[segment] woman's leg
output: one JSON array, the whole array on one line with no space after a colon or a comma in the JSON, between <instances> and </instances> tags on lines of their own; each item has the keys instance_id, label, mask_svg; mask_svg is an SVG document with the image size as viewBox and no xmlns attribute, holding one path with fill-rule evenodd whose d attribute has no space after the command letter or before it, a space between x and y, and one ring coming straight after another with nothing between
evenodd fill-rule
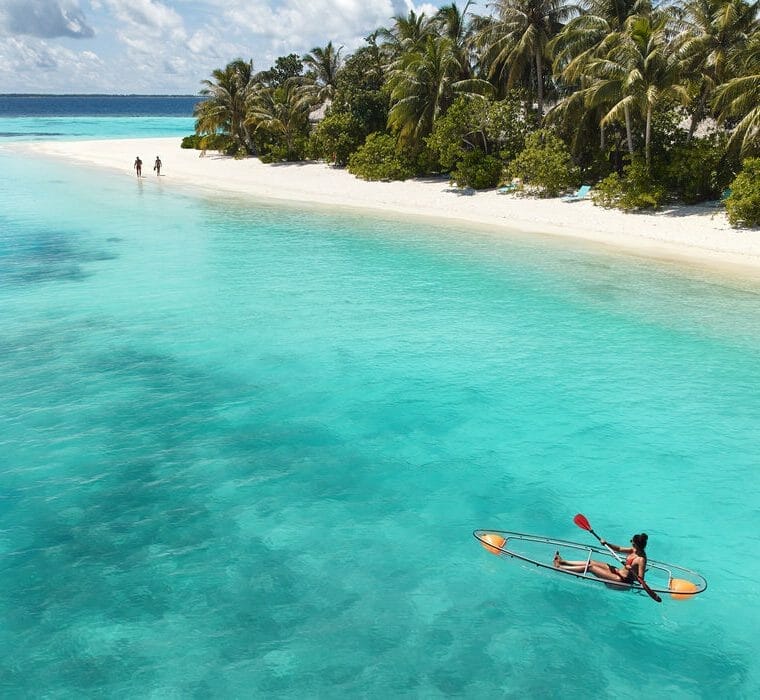
<instances>
[{"instance_id":1,"label":"woman's leg","mask_svg":"<svg viewBox=\"0 0 760 700\"><path fill-rule=\"evenodd\" d=\"M562 559L557 551L553 560L554 566L563 570L578 573L583 573L588 572L599 578L624 585L629 585L616 572L615 568L608 564L593 560L588 562L584 561L569 561Z\"/></svg>"},{"instance_id":2,"label":"woman's leg","mask_svg":"<svg viewBox=\"0 0 760 700\"><path fill-rule=\"evenodd\" d=\"M598 578L621 584L627 584L627 582L623 580L621 576L616 573L616 569L610 565L597 562L592 562L593 566L589 566L589 571Z\"/></svg>"},{"instance_id":3,"label":"woman's leg","mask_svg":"<svg viewBox=\"0 0 760 700\"><path fill-rule=\"evenodd\" d=\"M581 573L587 571L585 570L591 571L593 567L602 567L606 566L605 564L592 560L588 562L585 560L578 560L570 561L562 559L557 551L554 557L553 563L555 567L560 568L564 570Z\"/></svg>"}]
</instances>

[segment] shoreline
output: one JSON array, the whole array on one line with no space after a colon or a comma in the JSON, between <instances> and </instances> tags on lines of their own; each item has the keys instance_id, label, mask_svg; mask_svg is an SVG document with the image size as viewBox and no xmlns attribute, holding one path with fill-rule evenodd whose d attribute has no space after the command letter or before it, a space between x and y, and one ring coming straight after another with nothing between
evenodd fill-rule
<instances>
[{"instance_id":1,"label":"shoreline","mask_svg":"<svg viewBox=\"0 0 760 700\"><path fill-rule=\"evenodd\" d=\"M256 197L267 200L414 216L492 230L501 235L536 233L594 245L610 252L698 265L760 277L760 230L730 228L724 210L704 205L681 205L653 213L626 213L594 206L591 201L564 202L557 198L541 199L498 194L497 190L477 191L456 189L444 178L423 178L397 182L369 182L357 179L345 170L316 162L265 164L255 158L238 160L209 151L201 158L197 150L181 149L179 137L76 141L20 142L6 145L7 149L120 172L135 178L132 164L137 154L143 159L143 182L150 183L157 179L152 170L153 159L159 154L163 162L161 186L177 184L203 190Z\"/></svg>"}]
</instances>

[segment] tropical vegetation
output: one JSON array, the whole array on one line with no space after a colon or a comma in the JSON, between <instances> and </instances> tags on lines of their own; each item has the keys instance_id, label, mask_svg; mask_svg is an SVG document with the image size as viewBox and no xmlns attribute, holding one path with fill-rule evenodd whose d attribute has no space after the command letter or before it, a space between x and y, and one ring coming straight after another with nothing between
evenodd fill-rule
<instances>
[{"instance_id":1,"label":"tropical vegetation","mask_svg":"<svg viewBox=\"0 0 760 700\"><path fill-rule=\"evenodd\" d=\"M444 174L460 187L489 188L515 177L524 182L523 194L553 197L582 183L592 184L596 203L626 209L656 208L666 203L717 200L729 189L726 210L735 225L758 226L757 179L760 150L760 24L757 0L575 0L493 0L477 15L471 2L444 6L431 17L413 11L391 18L389 26L376 29L353 54L330 42L301 56L289 53L261 72L251 62L237 58L202 82L194 136L184 140L187 147L218 149L237 157L257 156L266 161L322 159L366 179L403 179L417 175Z\"/></svg>"}]
</instances>

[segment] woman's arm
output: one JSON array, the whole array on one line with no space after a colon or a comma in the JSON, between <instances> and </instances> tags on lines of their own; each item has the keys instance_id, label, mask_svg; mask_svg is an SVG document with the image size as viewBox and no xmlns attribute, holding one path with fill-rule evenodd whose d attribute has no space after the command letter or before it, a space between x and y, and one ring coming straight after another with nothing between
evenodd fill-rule
<instances>
[{"instance_id":1,"label":"woman's arm","mask_svg":"<svg viewBox=\"0 0 760 700\"><path fill-rule=\"evenodd\" d=\"M632 552L634 550L629 547L622 547L618 545L613 544L602 539L600 540L602 545L610 547L614 551L627 554Z\"/></svg>"},{"instance_id":2,"label":"woman's arm","mask_svg":"<svg viewBox=\"0 0 760 700\"><path fill-rule=\"evenodd\" d=\"M646 569L646 559L643 557L638 557L634 565L635 569L634 573L643 581Z\"/></svg>"}]
</instances>

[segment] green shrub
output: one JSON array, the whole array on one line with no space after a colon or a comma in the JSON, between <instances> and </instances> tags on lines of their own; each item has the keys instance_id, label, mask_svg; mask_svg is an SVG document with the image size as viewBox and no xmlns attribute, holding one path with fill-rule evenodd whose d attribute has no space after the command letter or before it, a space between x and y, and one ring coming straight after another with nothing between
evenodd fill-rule
<instances>
[{"instance_id":1,"label":"green shrub","mask_svg":"<svg viewBox=\"0 0 760 700\"><path fill-rule=\"evenodd\" d=\"M525 147L527 135L538 128L539 122L535 113L528 106L531 102L525 95L523 90L511 90L503 99L490 105L486 115L484 126L484 131L492 148L491 152L497 152L502 160L506 162L513 160Z\"/></svg>"},{"instance_id":2,"label":"green shrub","mask_svg":"<svg viewBox=\"0 0 760 700\"><path fill-rule=\"evenodd\" d=\"M181 148L186 149L200 149L200 142L201 136L194 134L184 137L181 142Z\"/></svg>"},{"instance_id":3,"label":"green shrub","mask_svg":"<svg viewBox=\"0 0 760 700\"><path fill-rule=\"evenodd\" d=\"M594 203L606 208L617 208L627 211L645 209L657 209L665 199L666 192L664 188L652 178L646 166L642 160L635 158L632 163L624 168L623 176L613 173L595 185L592 191L592 198Z\"/></svg>"},{"instance_id":4,"label":"green shrub","mask_svg":"<svg viewBox=\"0 0 760 700\"><path fill-rule=\"evenodd\" d=\"M283 162L287 161L288 150L286 144L276 143L269 144L266 150L260 154L260 159L262 163L270 163Z\"/></svg>"},{"instance_id":5,"label":"green shrub","mask_svg":"<svg viewBox=\"0 0 760 700\"><path fill-rule=\"evenodd\" d=\"M436 120L432 133L424 141L438 162L438 167L429 169L428 172L441 171L451 173L453 179L463 186L475 187L474 182L494 182L480 187L492 187L498 183L499 177L494 181L490 175L484 175L484 166L489 173L496 167L491 157L498 157L503 162L513 159L525 146L525 136L531 128L535 128L535 120L527 110L521 93L512 92L504 99L497 102L479 97L465 96L458 97L444 115ZM481 172L478 176L473 172L473 168Z\"/></svg>"},{"instance_id":6,"label":"green shrub","mask_svg":"<svg viewBox=\"0 0 760 700\"><path fill-rule=\"evenodd\" d=\"M390 135L379 132L375 132L367 137L366 142L350 156L348 162L348 171L360 178L367 180L405 180L414 175L414 165L406 155L397 148L395 138Z\"/></svg>"},{"instance_id":7,"label":"green shrub","mask_svg":"<svg viewBox=\"0 0 760 700\"><path fill-rule=\"evenodd\" d=\"M451 178L460 187L470 187L476 189L482 189L493 188L499 184L503 168L503 163L500 158L485 154L479 148L465 153L451 172Z\"/></svg>"},{"instance_id":8,"label":"green shrub","mask_svg":"<svg viewBox=\"0 0 760 700\"><path fill-rule=\"evenodd\" d=\"M181 147L185 149L213 150L232 154L231 150L234 150L235 143L229 136L222 134L211 134L203 135L195 134L182 138Z\"/></svg>"},{"instance_id":9,"label":"green shrub","mask_svg":"<svg viewBox=\"0 0 760 700\"><path fill-rule=\"evenodd\" d=\"M688 144L680 144L673 147L668 157L668 162L662 166L663 176L667 189L683 202L692 203L715 199L728 183L727 175L723 174L722 162L726 149L725 139L714 136L706 138L695 138Z\"/></svg>"},{"instance_id":10,"label":"green shrub","mask_svg":"<svg viewBox=\"0 0 760 700\"><path fill-rule=\"evenodd\" d=\"M615 164L619 156L613 147L604 152L597 151L587 154L582 154L586 161L585 165L580 168L580 177L583 182L596 182L608 176L610 173L615 171Z\"/></svg>"},{"instance_id":11,"label":"green shrub","mask_svg":"<svg viewBox=\"0 0 760 700\"><path fill-rule=\"evenodd\" d=\"M349 156L360 146L364 139L364 134L360 122L348 112L329 114L317 125L311 135L309 143L309 151L312 157L332 162L339 166L344 167L348 162Z\"/></svg>"},{"instance_id":12,"label":"green shrub","mask_svg":"<svg viewBox=\"0 0 760 700\"><path fill-rule=\"evenodd\" d=\"M569 187L578 183L579 172L573 161L566 145L558 136L544 129L529 134L525 140L525 148L508 167L508 176L521 178L525 184L537 189L544 198L557 196Z\"/></svg>"},{"instance_id":13,"label":"green shrub","mask_svg":"<svg viewBox=\"0 0 760 700\"><path fill-rule=\"evenodd\" d=\"M755 227L760 225L760 158L752 158L744 161L742 170L731 184L731 193L725 203L729 221L733 226Z\"/></svg>"},{"instance_id":14,"label":"green shrub","mask_svg":"<svg viewBox=\"0 0 760 700\"><path fill-rule=\"evenodd\" d=\"M441 168L437 155L425 144L415 153L407 152L407 156L413 164L414 172L415 176L420 176L432 174L440 174Z\"/></svg>"},{"instance_id":15,"label":"green shrub","mask_svg":"<svg viewBox=\"0 0 760 700\"><path fill-rule=\"evenodd\" d=\"M451 106L445 114L437 119L430 134L425 140L426 147L434 155L437 162L437 169L446 172L453 170L457 163L464 155L467 149L462 137L470 132L473 119L472 112L474 101L460 96Z\"/></svg>"},{"instance_id":16,"label":"green shrub","mask_svg":"<svg viewBox=\"0 0 760 700\"><path fill-rule=\"evenodd\" d=\"M261 161L265 163L288 162L298 162L303 160L307 150L308 142L306 136L296 135L291 139L290 143L283 139L271 138L261 143L257 150Z\"/></svg>"}]
</instances>

